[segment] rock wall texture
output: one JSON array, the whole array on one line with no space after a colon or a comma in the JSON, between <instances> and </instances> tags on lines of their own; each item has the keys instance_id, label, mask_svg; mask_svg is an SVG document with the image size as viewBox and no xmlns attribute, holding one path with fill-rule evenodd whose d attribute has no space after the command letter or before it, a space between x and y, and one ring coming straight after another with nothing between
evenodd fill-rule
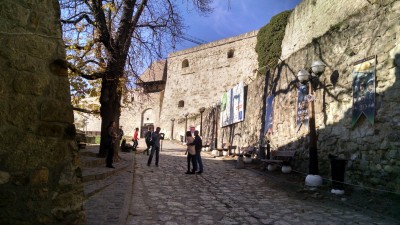
<instances>
[{"instance_id":1,"label":"rock wall texture","mask_svg":"<svg viewBox=\"0 0 400 225\"><path fill-rule=\"evenodd\" d=\"M400 1L381 1L377 3L365 1L367 3L345 19L332 25L328 31L315 37L288 57L282 64L280 70L275 72L274 79L275 88L269 88L275 95L273 127L273 134L269 137L273 146L278 149L296 149L300 153L295 161L296 169L306 174L308 161L308 130L303 128L298 131L296 127L296 111L297 89L295 80L298 70L309 67L314 60L322 60L327 66L326 72L318 79L323 84L315 93L316 125L317 129L320 173L325 177L330 178L330 164L328 158L328 154L338 155L348 160L346 167L346 182L354 185L371 187L400 192L400 170L399 131L400 111L398 105L400 98L398 94L400 85L398 81L400 74L400 43L399 39L400 25ZM371 125L367 120L362 118L353 128L351 123L353 94L352 87L352 64L361 59L377 55L375 102L375 124ZM309 24L309 15L304 13L303 17L299 16L297 11L295 24ZM329 3L340 8L353 7L346 2L337 1ZM299 8L315 7L313 5L305 6L304 4L311 1L304 1ZM301 40L300 35L292 39ZM289 28L295 25L289 24Z\"/></svg>"},{"instance_id":2,"label":"rock wall texture","mask_svg":"<svg viewBox=\"0 0 400 225\"><path fill-rule=\"evenodd\" d=\"M83 187L81 183L78 152L75 140L75 128L73 124L73 114L71 105L67 72L64 61L65 57L64 46L61 36L61 28L59 18L60 11L58 1L54 0L27 1L23 0L3 0L0 4L0 141L0 224L85 224L83 209Z\"/></svg>"}]
</instances>

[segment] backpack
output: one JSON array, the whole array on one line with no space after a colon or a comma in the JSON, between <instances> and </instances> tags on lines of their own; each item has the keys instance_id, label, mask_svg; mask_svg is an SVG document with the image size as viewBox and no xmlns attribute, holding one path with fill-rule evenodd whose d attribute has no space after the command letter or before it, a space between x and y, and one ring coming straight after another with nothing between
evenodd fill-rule
<instances>
[{"instance_id":1,"label":"backpack","mask_svg":"<svg viewBox=\"0 0 400 225\"><path fill-rule=\"evenodd\" d=\"M147 142L151 142L151 133L152 132L148 131L145 136L145 141Z\"/></svg>"}]
</instances>

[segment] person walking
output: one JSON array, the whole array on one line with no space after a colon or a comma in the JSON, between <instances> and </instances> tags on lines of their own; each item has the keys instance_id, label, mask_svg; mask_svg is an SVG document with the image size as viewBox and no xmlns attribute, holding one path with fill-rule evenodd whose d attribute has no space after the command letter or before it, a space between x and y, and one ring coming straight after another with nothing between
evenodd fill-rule
<instances>
[{"instance_id":1,"label":"person walking","mask_svg":"<svg viewBox=\"0 0 400 225\"><path fill-rule=\"evenodd\" d=\"M135 128L135 130L134 135L132 139L133 143L133 148L135 152L136 150L138 145L138 141L139 137L138 139L139 128Z\"/></svg>"},{"instance_id":2,"label":"person walking","mask_svg":"<svg viewBox=\"0 0 400 225\"><path fill-rule=\"evenodd\" d=\"M200 169L195 173L199 174L203 173L203 165L201 157L202 141L201 137L199 136L199 132L200 131L196 130L194 132L194 141L188 145L193 145L195 146L196 156L196 160L198 165L198 169Z\"/></svg>"},{"instance_id":3,"label":"person walking","mask_svg":"<svg viewBox=\"0 0 400 225\"><path fill-rule=\"evenodd\" d=\"M116 121L111 121L107 128L106 149L107 148L106 165L106 167L111 168L115 168L113 165L114 148L116 141L117 143L118 135L115 122Z\"/></svg>"},{"instance_id":4,"label":"person walking","mask_svg":"<svg viewBox=\"0 0 400 225\"><path fill-rule=\"evenodd\" d=\"M145 136L145 140L147 148L146 149L143 153L144 154L145 152L148 156L149 155L149 151L151 147L151 139L152 131L150 127L149 129L146 133Z\"/></svg>"},{"instance_id":5,"label":"person walking","mask_svg":"<svg viewBox=\"0 0 400 225\"><path fill-rule=\"evenodd\" d=\"M194 139L190 131L187 131L186 134L187 146L187 150L185 154L187 154L187 172L184 174L195 174L195 172L197 168L196 154L195 147L194 145L188 145L194 141ZM192 161L192 170L190 170L190 165Z\"/></svg>"},{"instance_id":6,"label":"person walking","mask_svg":"<svg viewBox=\"0 0 400 225\"><path fill-rule=\"evenodd\" d=\"M151 140L153 143L151 148L151 152L149 156L147 166L151 166L150 165L152 161L152 160L154 153L156 158L155 161L155 166L158 167L159 161L160 143L160 138L161 140L160 133L161 128L157 126L156 131L153 132L151 136Z\"/></svg>"}]
</instances>

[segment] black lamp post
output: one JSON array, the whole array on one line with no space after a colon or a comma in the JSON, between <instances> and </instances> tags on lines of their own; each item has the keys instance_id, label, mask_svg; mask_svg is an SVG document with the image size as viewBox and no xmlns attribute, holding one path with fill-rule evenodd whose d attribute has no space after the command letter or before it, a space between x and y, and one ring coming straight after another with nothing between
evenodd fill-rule
<instances>
[{"instance_id":1,"label":"black lamp post","mask_svg":"<svg viewBox=\"0 0 400 225\"><path fill-rule=\"evenodd\" d=\"M203 128L202 124L203 120L203 116L202 116L205 110L205 107L201 107L199 110L201 118L200 125L200 136L202 136L202 132Z\"/></svg>"},{"instance_id":2,"label":"black lamp post","mask_svg":"<svg viewBox=\"0 0 400 225\"><path fill-rule=\"evenodd\" d=\"M184 139L185 143L186 142L186 138L187 124L187 118L189 114L187 111L184 115L185 117L185 124Z\"/></svg>"},{"instance_id":3,"label":"black lamp post","mask_svg":"<svg viewBox=\"0 0 400 225\"><path fill-rule=\"evenodd\" d=\"M171 121L172 122L171 129L171 140L175 139L174 138L174 134L173 136L174 132L174 124L175 118L172 118Z\"/></svg>"},{"instance_id":4,"label":"black lamp post","mask_svg":"<svg viewBox=\"0 0 400 225\"><path fill-rule=\"evenodd\" d=\"M326 66L322 61L316 61L311 64L311 69L308 71L304 69L300 70L297 75L299 81L304 84L310 83L308 88L309 92L308 100L310 113L309 114L309 174L306 178L305 183L308 186L316 187L322 185L322 179L319 175L318 162L317 139L316 129L315 122L315 108L314 103L315 99L314 94L314 88L313 82L318 81L319 77L324 71Z\"/></svg>"}]
</instances>

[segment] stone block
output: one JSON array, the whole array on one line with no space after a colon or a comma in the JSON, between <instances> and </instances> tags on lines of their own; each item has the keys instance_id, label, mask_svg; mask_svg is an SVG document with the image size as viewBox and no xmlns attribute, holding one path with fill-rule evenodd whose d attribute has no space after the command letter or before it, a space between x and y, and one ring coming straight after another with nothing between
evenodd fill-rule
<instances>
[{"instance_id":1,"label":"stone block","mask_svg":"<svg viewBox=\"0 0 400 225\"><path fill-rule=\"evenodd\" d=\"M40 77L33 75L18 75L14 80L13 86L15 91L16 92L21 94L30 95L40 96L45 94L46 90L47 90L49 81L43 77L44 76Z\"/></svg>"},{"instance_id":2,"label":"stone block","mask_svg":"<svg viewBox=\"0 0 400 225\"><path fill-rule=\"evenodd\" d=\"M31 180L31 184L34 185L38 185L47 184L49 180L49 169L45 167L43 167L35 171L32 175Z\"/></svg>"},{"instance_id":3,"label":"stone block","mask_svg":"<svg viewBox=\"0 0 400 225\"><path fill-rule=\"evenodd\" d=\"M60 122L73 123L73 116L72 109L71 105L63 103L58 101L52 100L47 100L42 102L40 109L40 118L42 121L53 122Z\"/></svg>"}]
</instances>

